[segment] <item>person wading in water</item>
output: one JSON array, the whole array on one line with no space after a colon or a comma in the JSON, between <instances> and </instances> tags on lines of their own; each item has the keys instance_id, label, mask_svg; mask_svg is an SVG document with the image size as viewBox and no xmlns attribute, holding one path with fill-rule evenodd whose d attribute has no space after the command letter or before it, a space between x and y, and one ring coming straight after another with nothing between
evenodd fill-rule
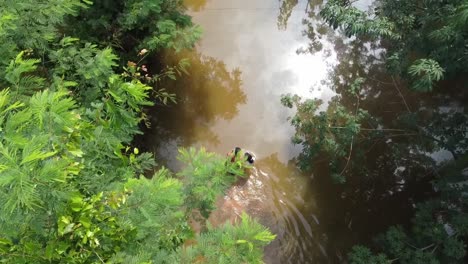
<instances>
[{"instance_id":1,"label":"person wading in water","mask_svg":"<svg viewBox=\"0 0 468 264\"><path fill-rule=\"evenodd\" d=\"M250 164L248 165L253 165L255 161L255 160L254 156L250 153L246 151L242 151L243 150L239 147L235 147L235 149L228 153L228 156L231 157L230 161L233 162L235 162L237 158L242 157ZM243 152L243 156L242 153Z\"/></svg>"}]
</instances>

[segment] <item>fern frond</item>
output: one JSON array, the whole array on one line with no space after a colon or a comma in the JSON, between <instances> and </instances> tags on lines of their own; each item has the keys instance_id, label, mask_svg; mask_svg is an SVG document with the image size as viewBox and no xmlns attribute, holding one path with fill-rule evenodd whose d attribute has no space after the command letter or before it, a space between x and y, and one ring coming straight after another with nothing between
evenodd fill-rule
<instances>
[{"instance_id":1,"label":"fern frond","mask_svg":"<svg viewBox=\"0 0 468 264\"><path fill-rule=\"evenodd\" d=\"M465 4L460 5L457 10L455 14L452 18L452 19L457 26L461 28L465 28L466 29L468 25L468 3L463 3Z\"/></svg>"},{"instance_id":2,"label":"fern frond","mask_svg":"<svg viewBox=\"0 0 468 264\"><path fill-rule=\"evenodd\" d=\"M444 70L437 61L430 59L420 59L416 61L409 67L408 72L415 80L412 87L418 91L428 91L432 90L433 83L442 79L443 78Z\"/></svg>"},{"instance_id":3,"label":"fern frond","mask_svg":"<svg viewBox=\"0 0 468 264\"><path fill-rule=\"evenodd\" d=\"M22 165L38 160L43 160L52 156L56 154L58 152L54 151L44 151L45 148L48 142L49 135L41 135L33 137L25 147L22 152L22 158L20 164L21 165Z\"/></svg>"},{"instance_id":4,"label":"fern frond","mask_svg":"<svg viewBox=\"0 0 468 264\"><path fill-rule=\"evenodd\" d=\"M6 70L5 78L9 83L13 85L16 91L21 93L42 87L44 84L45 79L32 75L25 75L32 73L37 70L37 64L41 61L37 59L24 59L25 51L21 51L16 57L13 61L11 61Z\"/></svg>"}]
</instances>

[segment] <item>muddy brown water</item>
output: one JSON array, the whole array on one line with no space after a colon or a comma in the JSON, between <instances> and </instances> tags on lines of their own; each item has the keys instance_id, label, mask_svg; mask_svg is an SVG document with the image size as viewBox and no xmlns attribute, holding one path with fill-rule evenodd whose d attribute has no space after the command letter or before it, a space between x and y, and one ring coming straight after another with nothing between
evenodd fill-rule
<instances>
[{"instance_id":1,"label":"muddy brown water","mask_svg":"<svg viewBox=\"0 0 468 264\"><path fill-rule=\"evenodd\" d=\"M368 242L372 236L391 224L398 223L407 218L411 210L411 200L404 192L387 200L388 196L370 199L368 194L359 192L359 188L348 188L332 183L326 167L318 164L313 172L305 173L297 170L295 159L302 149L290 142L295 130L287 119L294 111L280 105L280 95L291 92L306 98L319 98L327 102L336 94L326 86L329 74L339 61L336 43L325 43L322 50L313 54L296 52L299 48L307 46L310 40L301 33L306 29L301 20L306 16L305 1L300 1L292 11L286 28L278 28L278 16L281 3L277 1L257 0L187 0L186 4L193 19L204 31L202 39L193 51L185 51L178 54L166 54L163 58L164 64L173 65L181 58L189 58L191 65L189 73L176 81L167 83L165 88L176 93L178 97L178 104L167 107L158 106L151 111L153 127L145 133L144 141L148 149L154 151L162 163L172 169L177 169L179 165L176 158L178 147L201 146L223 155L234 147L239 146L255 153L257 161L248 181L232 187L226 196L219 200L218 209L209 220L215 224L234 220L245 210L277 234L277 239L265 249L265 263L343 263L347 251L353 244Z\"/></svg>"}]
</instances>

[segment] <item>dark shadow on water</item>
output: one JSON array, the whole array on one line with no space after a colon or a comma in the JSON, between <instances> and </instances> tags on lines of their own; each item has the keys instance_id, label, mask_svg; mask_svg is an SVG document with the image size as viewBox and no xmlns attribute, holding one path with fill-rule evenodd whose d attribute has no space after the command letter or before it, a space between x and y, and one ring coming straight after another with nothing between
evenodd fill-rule
<instances>
[{"instance_id":1,"label":"dark shadow on water","mask_svg":"<svg viewBox=\"0 0 468 264\"><path fill-rule=\"evenodd\" d=\"M148 108L146 112L150 119L151 128L143 128L144 135L137 139L143 150L150 151L156 154L160 160L170 161L175 159L177 148L191 146L196 142L208 142L215 145L221 140L210 130L210 126L218 119L230 120L238 114L238 107L246 102L246 96L242 90L241 72L238 68L230 71L223 62L208 56L204 56L196 51L183 51L177 54L171 53L164 54L161 59L165 65L176 65L182 59L189 59L190 65L187 70L188 74L183 74L175 80L166 79L163 83L159 84L159 88L165 88L168 92L176 94L177 104L170 103L166 106L159 103L152 107Z\"/></svg>"},{"instance_id":2,"label":"dark shadow on water","mask_svg":"<svg viewBox=\"0 0 468 264\"><path fill-rule=\"evenodd\" d=\"M347 253L354 244L371 242L374 235L385 231L388 226L398 224L407 226L413 211L413 203L423 199L430 191L430 184L422 186L415 182L407 183L403 190L392 193L387 192L392 188L392 182L370 182L357 176L350 178L346 185L334 183L329 174L328 167L318 162L313 171L308 173L300 172L295 166L296 161L292 160L285 164L280 162L275 153L265 158L258 160L255 166L259 172L265 187L261 190L270 199L263 203L263 213L256 216L277 235L277 239L265 249L265 263L339 263L344 261Z\"/></svg>"},{"instance_id":3,"label":"dark shadow on water","mask_svg":"<svg viewBox=\"0 0 468 264\"><path fill-rule=\"evenodd\" d=\"M293 261L284 258L283 263L305 263L301 257L304 253L306 261L312 260L316 263L339 263L345 261L347 252L353 245L370 243L374 237L392 225L409 226L415 204L434 194L428 179L433 177L433 161L423 155L416 154L408 147L414 138L390 134L388 138L372 141L365 138L354 144L353 158L358 155L362 155L363 159L355 162L351 161L346 173L346 184L335 184L330 176L329 158L324 155L313 162L313 171L303 173L315 175L306 186L297 186L298 190L306 189L308 194L303 194L304 204L314 204L313 208L296 205L299 211L305 216L308 223L317 224L313 239L315 243L304 244L305 236L296 237L298 241L289 243L288 252L281 252L287 257L295 254ZM402 80L394 79L387 72L381 60L383 48L364 39L349 39L336 34L330 34L334 31L324 26L319 20L318 11L324 1L312 1L307 10L309 18L302 22L309 27L302 33L310 39L309 45L298 52L318 52L329 43L338 60L334 68L329 72L327 81L322 82L338 94L320 110L327 111L327 105L341 104L354 113L357 105L379 119L379 123L389 129L397 126L396 116L407 113L406 103L413 112L422 107L434 107L435 102L429 94L424 95L410 91ZM286 27L287 19L299 1L293 0L284 0L278 20L278 27ZM347 91L357 77L365 77L362 86L360 102ZM373 123L363 123L361 127L372 128ZM291 230L295 225L288 225L286 230ZM296 183L288 182L284 186ZM280 238L286 242L288 238ZM294 159L289 162L295 164Z\"/></svg>"}]
</instances>

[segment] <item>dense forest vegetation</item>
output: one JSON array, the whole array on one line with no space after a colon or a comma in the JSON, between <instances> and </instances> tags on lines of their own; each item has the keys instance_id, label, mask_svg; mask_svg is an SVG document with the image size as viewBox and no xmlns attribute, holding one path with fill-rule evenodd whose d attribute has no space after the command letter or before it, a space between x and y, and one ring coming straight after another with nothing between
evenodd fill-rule
<instances>
[{"instance_id":1,"label":"dense forest vegetation","mask_svg":"<svg viewBox=\"0 0 468 264\"><path fill-rule=\"evenodd\" d=\"M178 158L184 165L182 170L176 172L157 165L152 153L141 153L134 141L142 126L152 126L144 109L155 104L172 104L177 102L177 96L160 87L161 80L180 78L190 66L181 51L171 66L162 65L155 59L162 50L169 49L177 52L192 48L202 32L184 12L181 0L21 0L0 0L0 263L262 263L263 247L276 237L245 213L238 223L212 227L207 221L217 198L244 173L245 165L240 161L227 163L225 158L201 149L180 149ZM340 62L330 74L330 82L337 95L329 103L286 94L281 100L285 106L297 109L290 122L297 130L292 142L303 146L297 165L306 172L325 163L333 180L372 200L382 193L396 193L410 186L429 186L429 195L415 197L414 214L410 224L390 227L370 244L354 246L348 255L349 263L466 263L468 236L467 184L468 170L468 115L466 107L468 48L468 0L377 0L368 11L356 8L356 1L329 0L308 2L306 24L310 45L301 52L313 52L324 48L320 40L330 38L336 46ZM284 28L297 0L283 0L278 25ZM219 66L212 61L206 65L208 71ZM237 75L232 86L237 87L241 79ZM193 221L201 226L201 230L194 230Z\"/></svg>"},{"instance_id":2,"label":"dense forest vegetation","mask_svg":"<svg viewBox=\"0 0 468 264\"><path fill-rule=\"evenodd\" d=\"M243 215L238 224L213 227L206 222L216 200L237 178L243 176L245 167L241 160L232 163L203 149L180 149L179 159L186 165L180 172L171 172L164 167L147 176L156 167L152 153L143 153L132 143L135 135L141 133L139 127L149 123L144 108L156 102L166 104L176 102L176 97L158 86L161 79L168 78L173 79L183 74L188 66L185 59L169 68L154 61L155 55L163 49L179 50L192 47L202 32L185 13L180 0L103 0L94 2L86 0L27 0L19 1L1 0L0 6L0 263L262 263L263 249L275 236L247 215ZM197 221L202 225L202 230L193 230L190 221Z\"/></svg>"},{"instance_id":3,"label":"dense forest vegetation","mask_svg":"<svg viewBox=\"0 0 468 264\"><path fill-rule=\"evenodd\" d=\"M349 263L467 263L466 250L468 235L467 186L468 168L468 113L466 108L468 83L466 78L468 58L468 0L435 1L431 0L377 0L367 11L357 8L354 1L342 0L324 1L310 1L306 9L310 19L303 22L308 27L305 33L311 40L309 47L304 48L301 52L312 52L323 49L322 38L329 38L335 43L340 63L336 66L331 74L331 84L338 95L324 105L322 101L314 99L302 99L295 95L285 95L281 100L285 106L297 109L297 113L290 119L297 131L292 141L304 147L297 164L304 170L312 170L319 160L326 159L332 177L337 183L361 187L353 190L373 199L382 193L396 193L409 186L430 186L431 194L416 201L414 216L410 225L394 226L376 238L374 244L353 247L348 257ZM293 8L299 2L294 0L283 1L278 26L285 26ZM376 195L375 185L387 186ZM345 37L338 38L328 30L342 33ZM324 24L315 22L318 17Z\"/></svg>"}]
</instances>

